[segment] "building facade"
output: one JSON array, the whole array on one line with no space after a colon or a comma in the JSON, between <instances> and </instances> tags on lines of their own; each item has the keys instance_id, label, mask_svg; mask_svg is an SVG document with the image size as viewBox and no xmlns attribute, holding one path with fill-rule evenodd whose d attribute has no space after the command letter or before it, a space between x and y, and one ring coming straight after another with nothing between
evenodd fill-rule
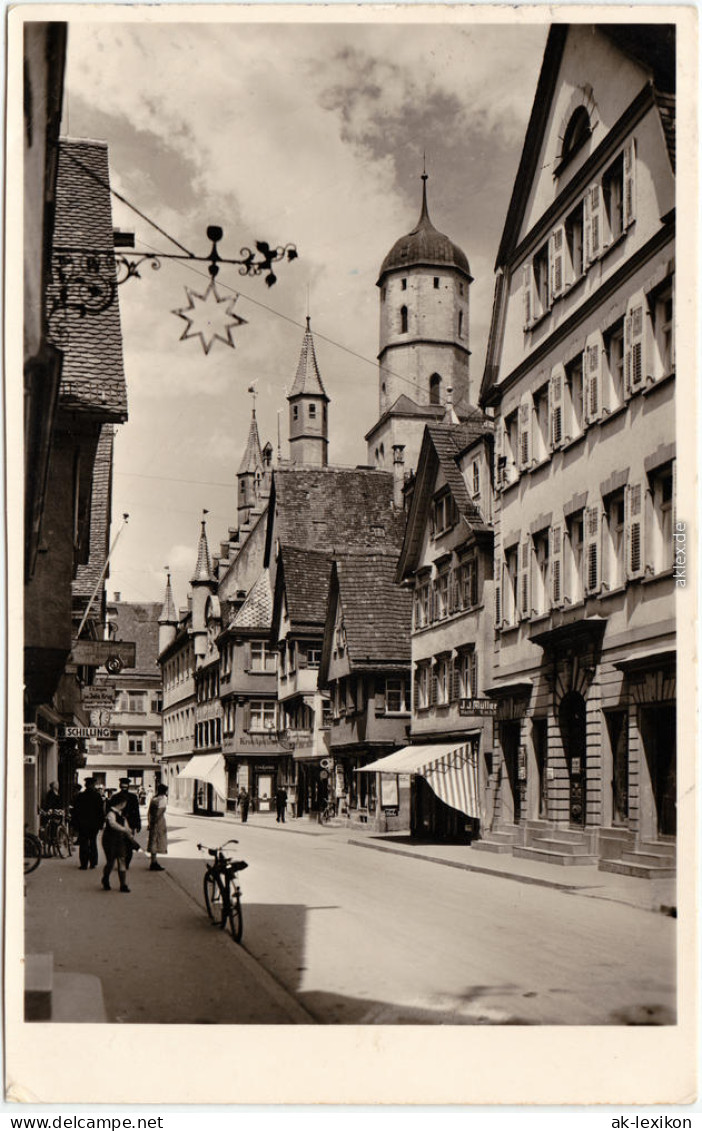
<instances>
[{"instance_id":1,"label":"building facade","mask_svg":"<svg viewBox=\"0 0 702 1131\"><path fill-rule=\"evenodd\" d=\"M577 26L552 28L497 262L498 278L481 402L495 413L495 531L496 629L492 694L496 702L495 759L503 769L496 826L512 840L516 854L563 863L599 861L600 867L643 875L666 874L673 862L676 826L675 597L673 566L675 488L674 179L674 33L672 29Z\"/></svg>"}]
</instances>

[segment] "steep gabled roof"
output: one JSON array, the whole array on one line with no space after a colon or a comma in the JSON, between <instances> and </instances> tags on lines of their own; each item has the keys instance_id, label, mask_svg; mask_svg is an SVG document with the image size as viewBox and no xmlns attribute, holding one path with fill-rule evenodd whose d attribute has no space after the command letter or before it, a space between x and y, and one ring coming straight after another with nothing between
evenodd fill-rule
<instances>
[{"instance_id":1,"label":"steep gabled roof","mask_svg":"<svg viewBox=\"0 0 702 1131\"><path fill-rule=\"evenodd\" d=\"M331 563L330 553L287 546L281 548L276 579L276 588L273 606L273 629L277 630L283 594L292 630L321 630L325 622Z\"/></svg>"},{"instance_id":2,"label":"steep gabled roof","mask_svg":"<svg viewBox=\"0 0 702 1131\"><path fill-rule=\"evenodd\" d=\"M76 412L97 415L106 421L121 422L127 420L127 394L123 363L122 336L117 293L106 307L95 314L89 307L83 315L76 305L62 310L61 281L56 270L54 278L47 290L47 302L51 337L64 354L59 396L62 407ZM100 280L100 294L107 297L114 272L114 246L107 147L104 142L68 139L59 141L53 257L56 267L61 256L63 273L70 277L85 271L85 253L93 252L100 261L100 270L95 277ZM74 287L71 295L78 301L85 301ZM88 267L88 281L93 278Z\"/></svg>"},{"instance_id":3,"label":"steep gabled roof","mask_svg":"<svg viewBox=\"0 0 702 1131\"><path fill-rule=\"evenodd\" d=\"M409 663L411 659L411 622L412 596L410 590L400 587L395 581L397 554L348 554L335 558L334 571L341 604L349 658L352 669L376 664Z\"/></svg>"},{"instance_id":4,"label":"steep gabled roof","mask_svg":"<svg viewBox=\"0 0 702 1131\"><path fill-rule=\"evenodd\" d=\"M142 603L120 602L114 606L115 614L112 622L115 626L115 639L133 641L136 645L136 655L134 668L125 669L120 678L127 681L132 675L143 674L156 676L160 673L157 664L159 627L158 620L161 607L159 603Z\"/></svg>"},{"instance_id":5,"label":"steep gabled roof","mask_svg":"<svg viewBox=\"0 0 702 1131\"><path fill-rule=\"evenodd\" d=\"M250 590L246 598L228 627L232 629L261 629L267 631L271 628L272 609L273 605L269 571L263 570Z\"/></svg>"},{"instance_id":6,"label":"steep gabled roof","mask_svg":"<svg viewBox=\"0 0 702 1131\"><path fill-rule=\"evenodd\" d=\"M441 469L465 530L478 534L488 534L492 528L484 519L479 509L470 497L458 463L461 456L472 443L484 436L493 434L493 422L483 415L482 424L475 420L469 423L428 425L425 430L404 540L395 578L400 581L407 577L416 567L438 474Z\"/></svg>"},{"instance_id":7,"label":"steep gabled roof","mask_svg":"<svg viewBox=\"0 0 702 1131\"><path fill-rule=\"evenodd\" d=\"M405 513L393 506L393 473L386 471L359 468L353 469L327 467L323 468L288 468L275 470L270 498L266 548L264 565L270 565L274 525L279 546L292 546L303 549L321 550L373 548L383 550L400 547L404 531Z\"/></svg>"}]
</instances>

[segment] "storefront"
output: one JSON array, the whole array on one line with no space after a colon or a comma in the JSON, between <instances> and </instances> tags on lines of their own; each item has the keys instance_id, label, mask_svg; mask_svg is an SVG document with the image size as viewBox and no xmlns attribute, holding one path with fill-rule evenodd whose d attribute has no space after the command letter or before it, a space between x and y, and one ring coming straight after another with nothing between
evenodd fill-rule
<instances>
[{"instance_id":1,"label":"storefront","mask_svg":"<svg viewBox=\"0 0 702 1131\"><path fill-rule=\"evenodd\" d=\"M192 811L194 815L222 816L226 810L227 802L227 777L224 757L220 754L203 754L192 756L186 766L180 772L177 778L193 781L193 794Z\"/></svg>"}]
</instances>

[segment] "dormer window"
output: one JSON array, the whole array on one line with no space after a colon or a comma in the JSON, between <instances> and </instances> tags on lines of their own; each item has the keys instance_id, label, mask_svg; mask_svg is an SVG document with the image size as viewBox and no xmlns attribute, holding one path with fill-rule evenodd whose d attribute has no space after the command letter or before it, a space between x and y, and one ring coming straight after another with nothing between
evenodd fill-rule
<instances>
[{"instance_id":1,"label":"dormer window","mask_svg":"<svg viewBox=\"0 0 702 1131\"><path fill-rule=\"evenodd\" d=\"M585 144L591 136L591 128L589 115L585 106L579 106L574 112L570 119L564 135L561 153L561 166L567 163Z\"/></svg>"}]
</instances>

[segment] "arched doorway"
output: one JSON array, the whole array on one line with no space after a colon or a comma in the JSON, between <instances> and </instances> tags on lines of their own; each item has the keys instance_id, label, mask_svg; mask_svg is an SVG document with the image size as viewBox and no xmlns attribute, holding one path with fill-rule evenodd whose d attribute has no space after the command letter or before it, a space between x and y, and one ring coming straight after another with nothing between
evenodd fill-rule
<instances>
[{"instance_id":1,"label":"arched doorway","mask_svg":"<svg viewBox=\"0 0 702 1131\"><path fill-rule=\"evenodd\" d=\"M580 692L572 691L564 696L559 706L559 725L570 781L569 808L570 824L584 826L586 822L586 759L587 743L586 720L586 703Z\"/></svg>"}]
</instances>

